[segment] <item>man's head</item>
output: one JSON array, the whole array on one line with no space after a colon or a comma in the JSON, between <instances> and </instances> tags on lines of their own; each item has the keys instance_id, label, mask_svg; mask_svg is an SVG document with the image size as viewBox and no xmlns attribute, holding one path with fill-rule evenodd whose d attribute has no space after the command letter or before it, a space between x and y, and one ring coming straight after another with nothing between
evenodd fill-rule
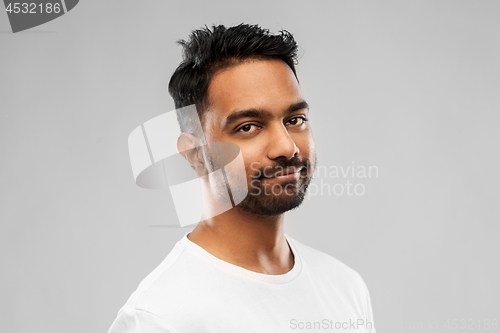
<instances>
[{"instance_id":1,"label":"man's head","mask_svg":"<svg viewBox=\"0 0 500 333\"><path fill-rule=\"evenodd\" d=\"M189 40L179 42L184 48L184 59L172 76L168 89L174 100L176 109L192 104L196 106L202 129L194 127L197 122L177 114L182 134L179 140L184 150L189 148L192 153L186 157L199 176L206 175L207 170L214 170L209 152L194 148L200 146L201 131L208 142L232 142L240 147L245 163L249 194L236 208L247 213L261 215L279 215L300 205L312 176L316 160L313 137L307 122L309 108L301 93L294 65L297 63L297 45L291 33L283 31L278 35L273 35L258 26L242 24L234 27L215 26L194 31ZM221 184L211 184L214 190Z\"/></svg>"},{"instance_id":2,"label":"man's head","mask_svg":"<svg viewBox=\"0 0 500 333\"><path fill-rule=\"evenodd\" d=\"M178 43L183 46L183 60L172 75L169 85L169 91L174 101L176 109L195 104L197 109L200 122L204 123L204 115L210 104L210 99L208 93L209 84L213 77L219 72L242 63L247 60L256 59L280 59L288 65L294 74L297 61L297 45L292 35L286 31L281 31L280 35L271 35L267 29L263 29L256 25L241 24L237 26L227 28L222 25L192 31L189 40L179 40ZM198 129L191 128L195 122L190 119L183 119L180 114L178 118L182 132L193 133Z\"/></svg>"}]
</instances>

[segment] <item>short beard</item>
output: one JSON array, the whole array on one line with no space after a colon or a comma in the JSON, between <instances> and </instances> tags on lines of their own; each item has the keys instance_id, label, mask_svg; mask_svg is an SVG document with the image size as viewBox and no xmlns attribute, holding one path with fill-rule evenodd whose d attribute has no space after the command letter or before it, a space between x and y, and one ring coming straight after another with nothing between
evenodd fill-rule
<instances>
[{"instance_id":1,"label":"short beard","mask_svg":"<svg viewBox=\"0 0 500 333\"><path fill-rule=\"evenodd\" d=\"M301 205L305 197L306 191L311 179L310 176L297 180L300 184L298 188L293 190L296 193L284 193L286 190L278 195L273 194L271 189L267 194L264 190L250 192L246 198L236 206L237 209L247 214L265 216L274 216L279 215L296 208Z\"/></svg>"},{"instance_id":2,"label":"short beard","mask_svg":"<svg viewBox=\"0 0 500 333\"><path fill-rule=\"evenodd\" d=\"M306 169L306 176L301 175L298 180L295 180L285 183L279 185L280 190L278 194L273 194L273 190L274 186L264 187L260 179L252 180L247 197L234 208L249 215L268 216L274 216L279 215L296 208L301 205L305 197L306 192L312 178L313 172L308 172L311 166L308 164ZM318 158L315 156L315 166ZM291 187L291 190L286 188Z\"/></svg>"}]
</instances>

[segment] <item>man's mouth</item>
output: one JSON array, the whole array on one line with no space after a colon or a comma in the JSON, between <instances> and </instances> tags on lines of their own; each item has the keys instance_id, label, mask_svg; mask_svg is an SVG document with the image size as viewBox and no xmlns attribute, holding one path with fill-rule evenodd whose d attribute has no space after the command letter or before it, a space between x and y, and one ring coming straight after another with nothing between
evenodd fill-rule
<instances>
[{"instance_id":1,"label":"man's mouth","mask_svg":"<svg viewBox=\"0 0 500 333\"><path fill-rule=\"evenodd\" d=\"M279 171L275 173L271 176L266 176L265 174L259 178L263 179L282 180L291 180L295 178L299 178L301 171L303 168L302 167L298 168L294 167L289 167L289 168L282 170Z\"/></svg>"}]
</instances>

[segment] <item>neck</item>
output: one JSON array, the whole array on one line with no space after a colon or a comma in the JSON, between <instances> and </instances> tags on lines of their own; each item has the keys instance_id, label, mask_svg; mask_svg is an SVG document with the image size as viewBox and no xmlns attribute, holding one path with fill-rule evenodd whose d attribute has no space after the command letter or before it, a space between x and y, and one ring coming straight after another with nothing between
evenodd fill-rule
<instances>
[{"instance_id":1,"label":"neck","mask_svg":"<svg viewBox=\"0 0 500 333\"><path fill-rule=\"evenodd\" d=\"M273 216L252 216L241 212L237 209L232 209L224 213L200 222L188 236L190 240L203 248L208 252L222 260L249 270L264 274L278 275L287 273L293 267L294 259L284 235L284 214Z\"/></svg>"}]
</instances>

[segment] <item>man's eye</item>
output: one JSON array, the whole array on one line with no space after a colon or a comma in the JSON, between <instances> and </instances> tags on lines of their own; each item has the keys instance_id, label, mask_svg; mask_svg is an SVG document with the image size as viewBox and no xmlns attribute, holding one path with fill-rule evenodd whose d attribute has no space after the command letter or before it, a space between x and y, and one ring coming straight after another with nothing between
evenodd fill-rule
<instances>
[{"instance_id":1,"label":"man's eye","mask_svg":"<svg viewBox=\"0 0 500 333\"><path fill-rule=\"evenodd\" d=\"M295 117L291 119L287 122L284 124L297 125L301 125L308 120L304 117L300 116L301 117Z\"/></svg>"},{"instance_id":2,"label":"man's eye","mask_svg":"<svg viewBox=\"0 0 500 333\"><path fill-rule=\"evenodd\" d=\"M246 124L238 129L237 132L251 133L255 132L256 128L257 130L259 126L258 126L254 124Z\"/></svg>"}]
</instances>

